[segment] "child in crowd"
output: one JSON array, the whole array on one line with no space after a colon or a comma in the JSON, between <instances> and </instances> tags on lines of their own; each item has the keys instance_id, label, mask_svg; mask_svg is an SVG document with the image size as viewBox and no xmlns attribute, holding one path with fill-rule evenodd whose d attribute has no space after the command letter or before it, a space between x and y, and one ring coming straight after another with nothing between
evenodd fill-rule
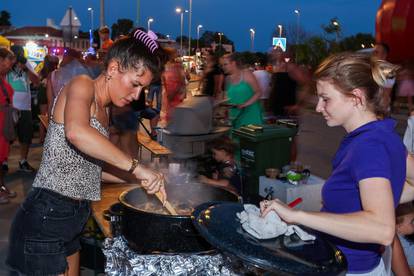
<instances>
[{"instance_id":1,"label":"child in crowd","mask_svg":"<svg viewBox=\"0 0 414 276\"><path fill-rule=\"evenodd\" d=\"M414 233L414 206L411 202L399 205L396 210L396 230L404 252L409 266L412 272L414 272L414 240L408 237Z\"/></svg>"},{"instance_id":2,"label":"child in crowd","mask_svg":"<svg viewBox=\"0 0 414 276\"><path fill-rule=\"evenodd\" d=\"M241 194L241 180L239 170L234 159L235 147L234 143L227 137L223 137L217 139L213 141L211 149L213 156L214 160L218 162L218 165L216 169L213 173L211 178L204 175L199 175L199 181L208 185L223 187L235 191L239 194Z\"/></svg>"}]
</instances>

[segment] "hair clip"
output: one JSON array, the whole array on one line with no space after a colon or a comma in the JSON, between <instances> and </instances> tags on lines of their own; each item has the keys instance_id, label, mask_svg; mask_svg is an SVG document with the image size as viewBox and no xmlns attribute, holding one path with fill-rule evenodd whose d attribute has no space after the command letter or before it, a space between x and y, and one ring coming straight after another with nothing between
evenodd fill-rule
<instances>
[{"instance_id":1,"label":"hair clip","mask_svg":"<svg viewBox=\"0 0 414 276\"><path fill-rule=\"evenodd\" d=\"M149 30L147 33L148 36L155 41L159 38L158 37L153 31Z\"/></svg>"},{"instance_id":2,"label":"hair clip","mask_svg":"<svg viewBox=\"0 0 414 276\"><path fill-rule=\"evenodd\" d=\"M140 41L145 44L145 46L152 52L150 53L154 53L155 50L158 49L158 46L156 42L157 36L151 31L150 31L147 33L143 31L138 29L139 30L136 30L133 36Z\"/></svg>"}]
</instances>

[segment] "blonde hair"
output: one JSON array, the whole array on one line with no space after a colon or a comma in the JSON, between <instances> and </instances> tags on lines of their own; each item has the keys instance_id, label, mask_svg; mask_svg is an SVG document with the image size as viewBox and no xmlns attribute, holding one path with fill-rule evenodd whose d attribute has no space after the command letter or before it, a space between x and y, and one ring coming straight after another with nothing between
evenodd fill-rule
<instances>
[{"instance_id":1,"label":"blonde hair","mask_svg":"<svg viewBox=\"0 0 414 276\"><path fill-rule=\"evenodd\" d=\"M360 53L345 52L330 56L323 61L316 70L314 75L316 80L330 81L343 94L350 97L355 97L352 91L358 88L365 92L365 97L368 108L379 117L384 117L388 115L388 104L384 96L384 90L387 86L389 80L394 78L399 67L386 61L377 59L368 55Z\"/></svg>"}]
</instances>

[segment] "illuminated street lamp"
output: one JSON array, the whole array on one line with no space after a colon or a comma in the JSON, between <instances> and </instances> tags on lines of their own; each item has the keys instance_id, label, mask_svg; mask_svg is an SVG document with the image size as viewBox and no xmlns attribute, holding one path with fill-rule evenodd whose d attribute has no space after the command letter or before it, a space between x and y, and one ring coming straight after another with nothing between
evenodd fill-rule
<instances>
[{"instance_id":1,"label":"illuminated street lamp","mask_svg":"<svg viewBox=\"0 0 414 276\"><path fill-rule=\"evenodd\" d=\"M90 21L91 25L91 28L89 29L93 30L93 26L94 16L94 12L93 8L89 7L88 10L90 12L91 18L91 23Z\"/></svg>"},{"instance_id":2,"label":"illuminated street lamp","mask_svg":"<svg viewBox=\"0 0 414 276\"><path fill-rule=\"evenodd\" d=\"M294 12L295 13L297 17L296 28L296 44L295 57L296 62L298 58L298 51L297 47L299 44L299 34L300 18L300 11L299 9L295 9Z\"/></svg>"},{"instance_id":3,"label":"illuminated street lamp","mask_svg":"<svg viewBox=\"0 0 414 276\"><path fill-rule=\"evenodd\" d=\"M183 10L180 8L176 8L176 13L179 13L180 15L180 53L182 56L183 46Z\"/></svg>"},{"instance_id":4,"label":"illuminated street lamp","mask_svg":"<svg viewBox=\"0 0 414 276\"><path fill-rule=\"evenodd\" d=\"M279 31L279 37L283 36L282 35L282 25L278 25Z\"/></svg>"},{"instance_id":5,"label":"illuminated street lamp","mask_svg":"<svg viewBox=\"0 0 414 276\"><path fill-rule=\"evenodd\" d=\"M91 18L91 25L89 33L90 33L90 48L92 48L93 40L93 24L94 12L93 8L89 7L88 10L90 12Z\"/></svg>"},{"instance_id":6,"label":"illuminated street lamp","mask_svg":"<svg viewBox=\"0 0 414 276\"><path fill-rule=\"evenodd\" d=\"M149 18L147 22L147 28L148 32L150 29L151 23L155 21L154 20L153 18Z\"/></svg>"},{"instance_id":7,"label":"illuminated street lamp","mask_svg":"<svg viewBox=\"0 0 414 276\"><path fill-rule=\"evenodd\" d=\"M332 20L331 22L334 27L336 36L336 41L338 44L339 36L340 25L339 22L336 20Z\"/></svg>"},{"instance_id":8,"label":"illuminated street lamp","mask_svg":"<svg viewBox=\"0 0 414 276\"><path fill-rule=\"evenodd\" d=\"M199 48L199 40L200 34L200 30L203 26L202 25L198 25L197 28L197 52Z\"/></svg>"},{"instance_id":9,"label":"illuminated street lamp","mask_svg":"<svg viewBox=\"0 0 414 276\"><path fill-rule=\"evenodd\" d=\"M296 9L295 8L294 13L295 13L297 17L296 32L296 45L300 44L299 43L299 34L300 18L300 10Z\"/></svg>"},{"instance_id":10,"label":"illuminated street lamp","mask_svg":"<svg viewBox=\"0 0 414 276\"><path fill-rule=\"evenodd\" d=\"M252 28L250 28L250 32L251 46L251 52L255 51L254 50L254 44L255 30Z\"/></svg>"},{"instance_id":11,"label":"illuminated street lamp","mask_svg":"<svg viewBox=\"0 0 414 276\"><path fill-rule=\"evenodd\" d=\"M221 32L218 33L219 37L219 48L221 48L222 43L222 39L223 33Z\"/></svg>"}]
</instances>

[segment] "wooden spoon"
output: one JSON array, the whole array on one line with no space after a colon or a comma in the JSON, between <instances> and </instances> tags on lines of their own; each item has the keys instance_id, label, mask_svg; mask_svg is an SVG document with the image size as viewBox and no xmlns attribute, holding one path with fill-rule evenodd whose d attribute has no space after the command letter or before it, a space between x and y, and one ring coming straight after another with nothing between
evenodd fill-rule
<instances>
[{"instance_id":1,"label":"wooden spoon","mask_svg":"<svg viewBox=\"0 0 414 276\"><path fill-rule=\"evenodd\" d=\"M167 200L163 202L163 197L161 193L160 192L156 192L155 194L156 196L163 205L163 207L167 209L168 212L172 215L178 215L178 214L174 208L168 200L167 202Z\"/></svg>"},{"instance_id":2,"label":"wooden spoon","mask_svg":"<svg viewBox=\"0 0 414 276\"><path fill-rule=\"evenodd\" d=\"M167 209L168 212L172 215L178 215L178 214L175 209L168 200L163 201L163 195L159 191L154 194L161 203L163 207ZM143 181L145 181L144 179Z\"/></svg>"}]
</instances>

